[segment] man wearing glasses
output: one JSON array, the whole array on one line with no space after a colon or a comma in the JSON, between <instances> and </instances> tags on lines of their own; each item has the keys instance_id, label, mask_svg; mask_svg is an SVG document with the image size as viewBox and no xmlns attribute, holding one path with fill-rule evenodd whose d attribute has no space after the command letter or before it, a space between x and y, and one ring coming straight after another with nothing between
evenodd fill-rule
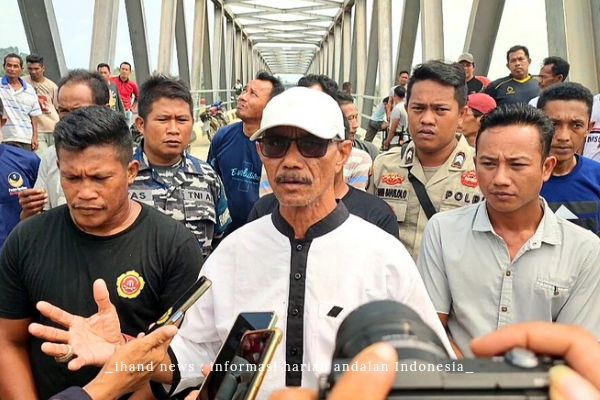
<instances>
[{"instance_id":1,"label":"man wearing glasses","mask_svg":"<svg viewBox=\"0 0 600 400\"><path fill-rule=\"evenodd\" d=\"M151 386L158 397L171 397L187 388L198 386L202 380L201 365L210 365L239 313L247 311L274 311L278 317L277 327L285 332L285 339L276 351L257 398L263 400L272 392L283 387L317 387L320 374L329 373L337 330L347 315L359 306L372 301L388 299L404 303L416 311L423 320L435 330L450 354L454 353L412 258L399 241L373 224L349 213L342 202L336 202L333 179L343 166L351 151L351 142L344 139L343 113L335 100L323 92L296 86L273 98L264 109L260 127L249 139L258 142L257 150L279 203L278 210L243 226L227 236L204 263L202 273L213 282L211 289L190 308L161 365L155 367ZM76 356L82 343L70 343ZM354 245L357 231L361 233L361 246ZM96 359L97 366L104 364L108 359ZM104 338L106 332L94 333ZM76 329L86 329L84 323ZM98 346L99 341L88 345ZM107 314L97 318L111 317Z\"/></svg>"}]
</instances>

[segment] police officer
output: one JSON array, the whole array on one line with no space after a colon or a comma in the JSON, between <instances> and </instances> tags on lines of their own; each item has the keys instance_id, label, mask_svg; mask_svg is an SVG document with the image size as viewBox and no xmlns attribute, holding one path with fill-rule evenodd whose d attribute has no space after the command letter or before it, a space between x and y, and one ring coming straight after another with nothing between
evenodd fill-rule
<instances>
[{"instance_id":1,"label":"police officer","mask_svg":"<svg viewBox=\"0 0 600 400\"><path fill-rule=\"evenodd\" d=\"M463 68L457 63L446 63L439 61L430 61L418 66L409 80L406 98L408 106L408 122L413 141L377 157L373 169L373 183L368 190L386 201L392 208L396 215L399 227L400 239L416 261L418 255L421 239L426 223L433 214L470 204L477 203L483 199L478 185L473 162L474 152L464 137L456 135L458 124L464 118L466 111L467 89Z\"/></svg>"},{"instance_id":2,"label":"police officer","mask_svg":"<svg viewBox=\"0 0 600 400\"><path fill-rule=\"evenodd\" d=\"M202 247L203 255L208 256L216 244L216 240L221 239L227 226L231 221L222 182L210 165L192 156L186 151L193 126L191 93L181 82L162 76L154 76L141 85L138 106L139 116L136 120L137 129L143 134L143 140L134 151L134 158L140 165L138 174L128 192L132 199L149 204L175 219L184 223L194 234Z\"/></svg>"}]
</instances>

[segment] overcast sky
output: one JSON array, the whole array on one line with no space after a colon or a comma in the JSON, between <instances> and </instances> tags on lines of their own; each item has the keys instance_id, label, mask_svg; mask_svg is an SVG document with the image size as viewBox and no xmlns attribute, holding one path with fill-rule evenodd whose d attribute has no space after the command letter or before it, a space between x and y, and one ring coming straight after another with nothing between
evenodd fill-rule
<instances>
[{"instance_id":1,"label":"overcast sky","mask_svg":"<svg viewBox=\"0 0 600 400\"><path fill-rule=\"evenodd\" d=\"M506 0L505 8L493 54L489 77L493 79L507 74L505 55L506 50L516 44L523 44L529 47L532 60L532 73L536 74L542 61L548 54L544 0ZM94 0L52 0L59 28L67 68L89 68ZM443 0L444 20L444 35L445 57L450 60L456 60L463 49L472 0ZM28 53L28 47L18 7L17 0L2 0L2 11L0 15L0 47L18 46L21 52ZM161 5L162 0L144 0L151 69L155 69L157 64ZM120 0L120 5L117 34L116 64L123 60L133 61L125 11L124 0ZM393 53L396 54L402 10L404 0L392 0L393 20ZM188 38L191 53L194 0L184 0ZM419 30L414 60L416 64L421 61L421 43ZM213 11L209 6L209 18L212 33ZM367 0L368 20L373 0ZM177 74L176 62L174 59L172 73ZM286 0L279 0L284 5Z\"/></svg>"}]
</instances>

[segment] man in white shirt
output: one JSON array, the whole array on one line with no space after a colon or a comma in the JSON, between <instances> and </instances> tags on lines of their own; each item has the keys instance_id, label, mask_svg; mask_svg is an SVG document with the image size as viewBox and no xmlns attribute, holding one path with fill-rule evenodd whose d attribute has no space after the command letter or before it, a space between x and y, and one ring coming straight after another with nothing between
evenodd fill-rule
<instances>
[{"instance_id":1,"label":"man in white shirt","mask_svg":"<svg viewBox=\"0 0 600 400\"><path fill-rule=\"evenodd\" d=\"M153 390L166 389L169 396L202 383L201 365L212 362L238 314L247 311L274 311L279 317L277 326L284 331L284 339L274 355L272 370L266 375L257 399L265 399L274 390L285 387L317 387L319 375L329 372L337 329L348 314L359 306L372 301L388 299L407 304L437 333L450 354L454 354L415 264L410 255L399 241L376 226L348 213L343 203L336 203L333 179L343 166L351 151L351 143L345 140L342 111L334 99L319 91L296 86L271 99L264 110L260 128L250 139L258 142L258 151L280 206L276 211L243 226L225 238L204 264L202 274L212 281L212 287L189 311L162 364L155 369L153 381L167 383L167 388L153 383ZM361 232L361 246L353 245L357 232ZM77 343L69 342L78 356Z\"/></svg>"}]
</instances>

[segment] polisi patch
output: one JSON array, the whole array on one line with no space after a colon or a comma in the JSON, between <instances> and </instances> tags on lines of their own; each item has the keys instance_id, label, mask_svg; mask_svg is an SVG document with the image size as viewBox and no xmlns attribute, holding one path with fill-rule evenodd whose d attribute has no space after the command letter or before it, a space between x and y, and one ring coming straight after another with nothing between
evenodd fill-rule
<instances>
[{"instance_id":1,"label":"polisi patch","mask_svg":"<svg viewBox=\"0 0 600 400\"><path fill-rule=\"evenodd\" d=\"M466 186L471 188L475 188L478 186L478 182L477 177L475 170L470 170L462 174L461 178L461 182L463 186Z\"/></svg>"},{"instance_id":2,"label":"polisi patch","mask_svg":"<svg viewBox=\"0 0 600 400\"><path fill-rule=\"evenodd\" d=\"M381 180L384 183L390 185L396 185L401 184L404 182L405 178L404 176L397 173L389 173L391 174L386 174L382 175Z\"/></svg>"},{"instance_id":3,"label":"polisi patch","mask_svg":"<svg viewBox=\"0 0 600 400\"><path fill-rule=\"evenodd\" d=\"M136 271L132 270L126 272L118 277L117 282L117 291L120 297L127 298L131 299L137 297L141 292L145 284L144 280Z\"/></svg>"},{"instance_id":4,"label":"polisi patch","mask_svg":"<svg viewBox=\"0 0 600 400\"><path fill-rule=\"evenodd\" d=\"M444 201L451 198L458 202L463 202L467 204L474 204L478 203L483 200L483 196L466 192L447 190L444 195Z\"/></svg>"}]
</instances>

